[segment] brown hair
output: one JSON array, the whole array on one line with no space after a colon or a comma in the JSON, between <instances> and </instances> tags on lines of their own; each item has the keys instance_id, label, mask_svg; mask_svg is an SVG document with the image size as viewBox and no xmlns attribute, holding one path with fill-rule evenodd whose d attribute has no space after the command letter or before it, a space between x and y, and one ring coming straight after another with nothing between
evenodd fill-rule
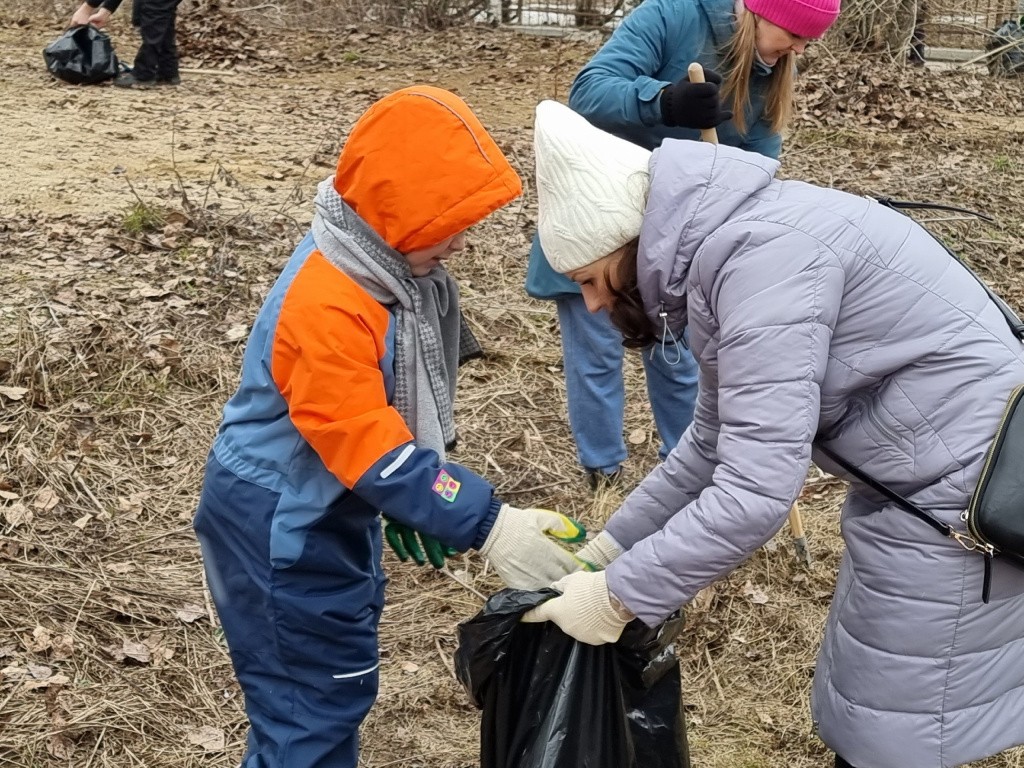
<instances>
[{"instance_id":1,"label":"brown hair","mask_svg":"<svg viewBox=\"0 0 1024 768\"><path fill-rule=\"evenodd\" d=\"M723 99L731 98L734 114L733 123L741 135L747 131L745 112L750 100L750 73L755 62L757 17L754 13L747 11L740 15L734 33L725 47L723 65L728 74L722 87ZM787 53L773 66L764 107L764 115L770 122L773 132L781 132L788 122L792 114L794 92L795 70L794 54Z\"/></svg>"},{"instance_id":2,"label":"brown hair","mask_svg":"<svg viewBox=\"0 0 1024 768\"><path fill-rule=\"evenodd\" d=\"M645 348L657 340L655 327L648 317L644 309L638 286L637 256L638 252L638 238L635 238L624 246L623 256L618 261L616 271L617 281L611 281L611 264L607 268L605 277L609 286L617 283L622 287L610 290L616 300L609 314L613 324L622 334L624 348Z\"/></svg>"}]
</instances>

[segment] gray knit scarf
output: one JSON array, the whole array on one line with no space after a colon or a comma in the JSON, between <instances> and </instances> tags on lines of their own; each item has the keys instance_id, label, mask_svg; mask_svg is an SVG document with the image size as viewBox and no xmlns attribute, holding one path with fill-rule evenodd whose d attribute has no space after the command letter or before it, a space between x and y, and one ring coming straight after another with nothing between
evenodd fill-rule
<instances>
[{"instance_id":1,"label":"gray knit scarf","mask_svg":"<svg viewBox=\"0 0 1024 768\"><path fill-rule=\"evenodd\" d=\"M392 404L402 416L420 445L437 451L442 460L455 441L453 408L459 353L461 321L457 286L446 270L439 267L423 277L414 277L404 257L392 248L350 208L335 190L330 177L319 184L312 230L316 246L327 258L374 298L394 313L396 320L395 349L395 390Z\"/></svg>"}]
</instances>

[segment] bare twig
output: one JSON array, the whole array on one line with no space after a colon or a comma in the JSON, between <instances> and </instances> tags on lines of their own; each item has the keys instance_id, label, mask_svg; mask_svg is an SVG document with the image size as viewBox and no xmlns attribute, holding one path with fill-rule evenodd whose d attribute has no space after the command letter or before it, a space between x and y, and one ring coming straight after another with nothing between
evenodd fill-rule
<instances>
[{"instance_id":1,"label":"bare twig","mask_svg":"<svg viewBox=\"0 0 1024 768\"><path fill-rule=\"evenodd\" d=\"M486 602L487 596L483 594L472 586L450 571L447 566L440 569L440 571L443 574L478 597L481 601Z\"/></svg>"},{"instance_id":2,"label":"bare twig","mask_svg":"<svg viewBox=\"0 0 1024 768\"><path fill-rule=\"evenodd\" d=\"M440 638L435 636L434 640L435 646L441 661L447 670L452 679L457 681L453 663L450 657L450 654L446 653L441 646Z\"/></svg>"}]
</instances>

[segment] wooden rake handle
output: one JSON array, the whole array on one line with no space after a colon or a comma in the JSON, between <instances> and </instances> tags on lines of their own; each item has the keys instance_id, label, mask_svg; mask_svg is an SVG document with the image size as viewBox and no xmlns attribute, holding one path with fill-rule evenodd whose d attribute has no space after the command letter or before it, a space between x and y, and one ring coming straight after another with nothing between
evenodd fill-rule
<instances>
[{"instance_id":1,"label":"wooden rake handle","mask_svg":"<svg viewBox=\"0 0 1024 768\"><path fill-rule=\"evenodd\" d=\"M788 519L792 537L797 539L806 537L805 535L802 518L798 505L798 502L794 502L789 512Z\"/></svg>"},{"instance_id":2,"label":"wooden rake handle","mask_svg":"<svg viewBox=\"0 0 1024 768\"><path fill-rule=\"evenodd\" d=\"M798 503L794 502L789 513L788 519L792 537L796 558L800 563L806 566L811 566L811 560Z\"/></svg>"},{"instance_id":3,"label":"wooden rake handle","mask_svg":"<svg viewBox=\"0 0 1024 768\"><path fill-rule=\"evenodd\" d=\"M692 83L706 83L703 66L697 62L693 62L688 67L688 80ZM717 130L714 127L706 129L701 129L700 133L702 141L718 144Z\"/></svg>"}]
</instances>

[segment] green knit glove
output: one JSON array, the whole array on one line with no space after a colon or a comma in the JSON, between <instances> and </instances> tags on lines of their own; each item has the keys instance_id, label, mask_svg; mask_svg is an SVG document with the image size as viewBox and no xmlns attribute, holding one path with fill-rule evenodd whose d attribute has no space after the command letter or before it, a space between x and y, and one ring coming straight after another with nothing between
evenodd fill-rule
<instances>
[{"instance_id":1,"label":"green knit glove","mask_svg":"<svg viewBox=\"0 0 1024 768\"><path fill-rule=\"evenodd\" d=\"M406 562L411 557L417 564L421 566L428 562L436 569L444 567L446 558L458 554L458 550L444 545L434 538L416 531L403 524L384 518L385 522L384 533L386 539L391 548L402 562Z\"/></svg>"}]
</instances>

